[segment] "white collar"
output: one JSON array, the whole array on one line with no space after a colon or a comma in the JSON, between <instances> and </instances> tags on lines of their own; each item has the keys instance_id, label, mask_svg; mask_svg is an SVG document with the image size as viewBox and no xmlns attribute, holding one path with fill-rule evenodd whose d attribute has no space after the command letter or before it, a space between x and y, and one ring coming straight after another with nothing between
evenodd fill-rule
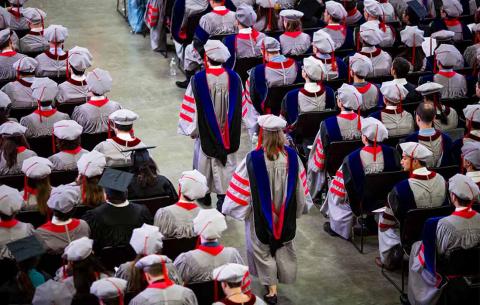
<instances>
[{"instance_id":1,"label":"white collar","mask_svg":"<svg viewBox=\"0 0 480 305\"><path fill-rule=\"evenodd\" d=\"M212 66L214 65L210 66L207 68L212 69L221 69L222 68L221 64L220 66Z\"/></svg>"},{"instance_id":2,"label":"white collar","mask_svg":"<svg viewBox=\"0 0 480 305\"><path fill-rule=\"evenodd\" d=\"M114 204L112 203L107 200L107 203L111 205L112 206L119 208L121 207L125 207L129 205L129 201L127 199L124 203L118 204Z\"/></svg>"},{"instance_id":3,"label":"white collar","mask_svg":"<svg viewBox=\"0 0 480 305\"><path fill-rule=\"evenodd\" d=\"M118 132L117 131L116 136L119 138L126 141L130 141L134 139L129 132Z\"/></svg>"},{"instance_id":4,"label":"white collar","mask_svg":"<svg viewBox=\"0 0 480 305\"><path fill-rule=\"evenodd\" d=\"M216 6L218 7L214 7L213 10L216 11L221 11L226 10L226 7L224 6Z\"/></svg>"},{"instance_id":5,"label":"white collar","mask_svg":"<svg viewBox=\"0 0 480 305\"><path fill-rule=\"evenodd\" d=\"M86 79L86 75L84 73L82 76L78 76L74 74L71 74L71 78L74 80L79 81L84 81Z\"/></svg>"},{"instance_id":6,"label":"white collar","mask_svg":"<svg viewBox=\"0 0 480 305\"><path fill-rule=\"evenodd\" d=\"M459 207L455 208L455 210L456 212L466 210L470 208L468 207Z\"/></svg>"},{"instance_id":7,"label":"white collar","mask_svg":"<svg viewBox=\"0 0 480 305\"><path fill-rule=\"evenodd\" d=\"M392 110L396 110L397 108L397 106L393 105L388 105L387 104L386 109Z\"/></svg>"},{"instance_id":8,"label":"white collar","mask_svg":"<svg viewBox=\"0 0 480 305\"><path fill-rule=\"evenodd\" d=\"M95 100L93 101L97 100L101 100L106 99L106 96L102 95L103 96L92 96L91 95L90 100Z\"/></svg>"},{"instance_id":9,"label":"white collar","mask_svg":"<svg viewBox=\"0 0 480 305\"><path fill-rule=\"evenodd\" d=\"M406 79L404 78L397 78L399 79L395 79L392 81L396 84L402 85L406 85L408 83Z\"/></svg>"},{"instance_id":10,"label":"white collar","mask_svg":"<svg viewBox=\"0 0 480 305\"><path fill-rule=\"evenodd\" d=\"M466 175L466 176L471 178L475 183L480 182L480 171L475 171L471 172L467 172Z\"/></svg>"},{"instance_id":11,"label":"white collar","mask_svg":"<svg viewBox=\"0 0 480 305\"><path fill-rule=\"evenodd\" d=\"M344 110L340 112L342 113L340 114L350 114L354 112L352 111L348 111Z\"/></svg>"},{"instance_id":12,"label":"white collar","mask_svg":"<svg viewBox=\"0 0 480 305\"><path fill-rule=\"evenodd\" d=\"M3 53L15 51L10 47L8 47L4 49L0 52Z\"/></svg>"},{"instance_id":13,"label":"white collar","mask_svg":"<svg viewBox=\"0 0 480 305\"><path fill-rule=\"evenodd\" d=\"M321 88L317 83L313 82L306 82L304 85L304 89L309 92L312 93L314 93L318 92Z\"/></svg>"},{"instance_id":14,"label":"white collar","mask_svg":"<svg viewBox=\"0 0 480 305\"><path fill-rule=\"evenodd\" d=\"M250 27L246 28L239 29L238 33L241 34L251 34L252 32L252 28Z\"/></svg>"},{"instance_id":15,"label":"white collar","mask_svg":"<svg viewBox=\"0 0 480 305\"><path fill-rule=\"evenodd\" d=\"M470 133L471 134L478 136L480 136L480 130L471 130Z\"/></svg>"},{"instance_id":16,"label":"white collar","mask_svg":"<svg viewBox=\"0 0 480 305\"><path fill-rule=\"evenodd\" d=\"M440 71L445 72L453 72L454 71L453 68L449 69L442 68L441 70L440 68Z\"/></svg>"},{"instance_id":17,"label":"white collar","mask_svg":"<svg viewBox=\"0 0 480 305\"><path fill-rule=\"evenodd\" d=\"M40 106L40 110L44 111L51 110L54 108L50 105L51 106Z\"/></svg>"},{"instance_id":18,"label":"white collar","mask_svg":"<svg viewBox=\"0 0 480 305\"><path fill-rule=\"evenodd\" d=\"M72 219L71 218L65 221L63 221L59 220L56 216L53 216L51 221L52 223L52 224L60 226L62 225L66 225L72 222Z\"/></svg>"},{"instance_id":19,"label":"white collar","mask_svg":"<svg viewBox=\"0 0 480 305\"><path fill-rule=\"evenodd\" d=\"M361 51L364 52L374 52L376 49L376 47L374 46L370 47L362 47Z\"/></svg>"},{"instance_id":20,"label":"white collar","mask_svg":"<svg viewBox=\"0 0 480 305\"><path fill-rule=\"evenodd\" d=\"M43 30L43 29L41 26L36 28L31 28L30 31L33 32L42 32Z\"/></svg>"},{"instance_id":21,"label":"white collar","mask_svg":"<svg viewBox=\"0 0 480 305\"><path fill-rule=\"evenodd\" d=\"M413 171L413 174L418 175L426 176L430 174L431 172L425 167L421 167L423 168L419 168Z\"/></svg>"}]
</instances>

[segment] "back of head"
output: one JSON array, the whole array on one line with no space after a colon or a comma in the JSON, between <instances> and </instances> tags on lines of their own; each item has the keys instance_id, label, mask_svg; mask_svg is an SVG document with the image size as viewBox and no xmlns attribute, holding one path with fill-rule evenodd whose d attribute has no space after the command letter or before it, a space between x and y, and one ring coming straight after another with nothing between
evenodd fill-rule
<instances>
[{"instance_id":1,"label":"back of head","mask_svg":"<svg viewBox=\"0 0 480 305\"><path fill-rule=\"evenodd\" d=\"M401 57L398 57L393 60L392 67L395 72L397 78L405 78L408 74L410 70L410 64L406 59Z\"/></svg>"},{"instance_id":2,"label":"back of head","mask_svg":"<svg viewBox=\"0 0 480 305\"><path fill-rule=\"evenodd\" d=\"M427 102L423 102L418 105L418 106L416 110L416 114L422 122L428 124L433 122L435 117L435 108L433 104L434 103Z\"/></svg>"}]
</instances>

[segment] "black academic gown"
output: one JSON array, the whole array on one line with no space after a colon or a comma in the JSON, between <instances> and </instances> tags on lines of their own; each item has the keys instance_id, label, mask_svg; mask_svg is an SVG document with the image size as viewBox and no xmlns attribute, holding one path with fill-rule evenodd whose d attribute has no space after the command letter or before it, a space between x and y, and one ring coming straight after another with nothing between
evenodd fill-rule
<instances>
[{"instance_id":1,"label":"black academic gown","mask_svg":"<svg viewBox=\"0 0 480 305\"><path fill-rule=\"evenodd\" d=\"M178 201L178 196L174 187L170 181L165 177L161 175L156 176L156 181L153 186L141 187L141 186L137 179L134 178L130 184L128 190L128 194L129 198L134 199L140 199L156 197L163 196L167 196L171 198L173 203L174 202Z\"/></svg>"}]
</instances>

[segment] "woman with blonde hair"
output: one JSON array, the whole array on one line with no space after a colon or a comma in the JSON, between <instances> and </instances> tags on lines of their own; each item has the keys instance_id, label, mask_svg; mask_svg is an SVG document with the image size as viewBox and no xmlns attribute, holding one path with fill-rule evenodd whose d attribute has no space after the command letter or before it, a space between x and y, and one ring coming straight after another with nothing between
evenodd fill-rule
<instances>
[{"instance_id":1,"label":"woman with blonde hair","mask_svg":"<svg viewBox=\"0 0 480 305\"><path fill-rule=\"evenodd\" d=\"M283 22L284 30L285 31L279 38L283 55L300 55L306 53L311 47L311 39L309 35L302 32L302 23L301 19L304 15L301 11L287 9L289 10L282 10L280 13Z\"/></svg>"},{"instance_id":2,"label":"woman with blonde hair","mask_svg":"<svg viewBox=\"0 0 480 305\"><path fill-rule=\"evenodd\" d=\"M77 162L77 166L79 173L76 183L80 186L81 192L81 197L80 202L84 205L91 207L95 207L105 202L105 198L103 189L98 183L106 166L106 160L105 155L97 151L94 150L83 155Z\"/></svg>"},{"instance_id":3,"label":"woman with blonde hair","mask_svg":"<svg viewBox=\"0 0 480 305\"><path fill-rule=\"evenodd\" d=\"M269 304L277 304L277 286L279 282L289 284L294 283L296 278L296 258L294 244L294 239L296 231L296 219L309 210L313 203L307 187L306 172L295 150L285 145L286 141L283 131L286 125L285 120L273 115L264 115L257 118L260 127L258 147L249 153L236 170L230 183L223 208L223 213L239 220L245 220L247 244L247 253L250 273L258 277L261 284L269 288L263 299Z\"/></svg>"},{"instance_id":4,"label":"woman with blonde hair","mask_svg":"<svg viewBox=\"0 0 480 305\"><path fill-rule=\"evenodd\" d=\"M38 210L41 214L50 218L49 211L47 204L52 188L50 184L50 176L53 165L49 160L41 157L34 156L25 160L22 165L22 171L25 175L23 197L25 204L23 209L30 210Z\"/></svg>"}]
</instances>

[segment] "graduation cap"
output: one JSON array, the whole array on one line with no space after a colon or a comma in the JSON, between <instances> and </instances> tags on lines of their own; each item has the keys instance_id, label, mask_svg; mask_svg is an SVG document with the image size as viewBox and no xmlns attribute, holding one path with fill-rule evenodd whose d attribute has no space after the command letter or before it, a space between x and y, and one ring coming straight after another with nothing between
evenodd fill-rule
<instances>
[{"instance_id":1,"label":"graduation cap","mask_svg":"<svg viewBox=\"0 0 480 305\"><path fill-rule=\"evenodd\" d=\"M17 262L22 262L32 258L41 256L46 252L41 242L33 235L11 242L6 245L9 250Z\"/></svg>"},{"instance_id":2,"label":"graduation cap","mask_svg":"<svg viewBox=\"0 0 480 305\"><path fill-rule=\"evenodd\" d=\"M155 146L144 146L146 147L135 148L123 150L120 152L125 153L130 152L132 153L131 157L132 161L134 164L138 162L146 162L150 159L150 155L148 151L149 149L153 149L157 147Z\"/></svg>"},{"instance_id":3,"label":"graduation cap","mask_svg":"<svg viewBox=\"0 0 480 305\"><path fill-rule=\"evenodd\" d=\"M100 186L106 189L112 190L120 192L126 192L130 183L132 180L134 175L131 173L111 168L106 168L98 184Z\"/></svg>"},{"instance_id":4,"label":"graduation cap","mask_svg":"<svg viewBox=\"0 0 480 305\"><path fill-rule=\"evenodd\" d=\"M412 0L412 1L407 2L408 8L409 6L416 15L417 15L420 20L423 20L427 15L427 13L426 8L417 1L416 0Z\"/></svg>"}]
</instances>

